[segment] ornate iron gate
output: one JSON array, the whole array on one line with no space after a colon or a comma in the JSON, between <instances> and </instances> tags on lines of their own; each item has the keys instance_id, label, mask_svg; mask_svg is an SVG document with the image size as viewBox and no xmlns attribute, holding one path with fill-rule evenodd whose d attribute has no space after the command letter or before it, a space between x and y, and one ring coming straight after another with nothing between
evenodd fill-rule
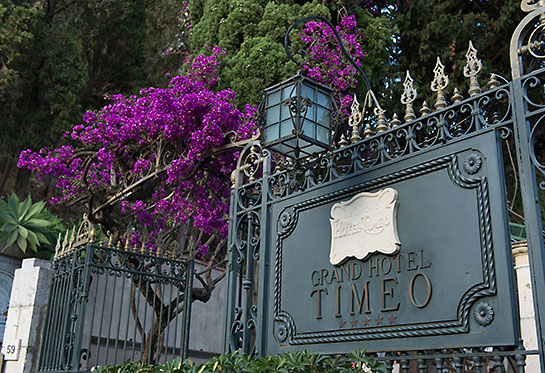
<instances>
[{"instance_id":1,"label":"ornate iron gate","mask_svg":"<svg viewBox=\"0 0 545 373\"><path fill-rule=\"evenodd\" d=\"M297 162L272 160L270 152L255 140L242 151L234 174L230 216L228 288L224 350L264 353L303 349L326 353L339 353L348 348L365 348L385 362L388 372L398 363L403 372L451 369L458 371L525 371L527 355L540 355L541 371L545 371L543 332L545 328L545 250L538 188L544 189L545 162L543 134L545 115L545 1L524 0L521 8L529 13L516 29L511 42L512 81L498 81L501 77L493 74L484 93L477 80L481 67L476 51L470 43L464 75L469 79L469 97L464 99L456 89L448 104L444 93L449 83L442 64L438 59L432 89L437 95L433 111L424 101L418 117L413 107L417 95L411 76L407 74L402 102L406 108L405 114L386 121L386 114L369 90L362 111L357 103L353 106L349 132L340 139L335 150ZM335 201L347 205L361 193L377 192L387 187L398 189L405 211L399 211L401 247L411 246L397 254L397 277L373 279L379 275L393 273L394 258L378 253L360 260L350 259L344 267L311 267L333 239L334 222L319 219L334 210ZM538 349L526 350L521 339L508 226L502 151L509 144L515 145L529 253ZM449 310L433 305L433 299L441 296L441 277L449 268L466 266L475 280L460 291L457 315L447 316ZM450 221L455 234L445 235L448 227L429 234L418 229L418 221L410 221L411 196L426 203L428 210L437 205L452 212L457 219ZM441 255L460 249L469 256L480 253L468 262L455 258L440 270L440 259L434 252L441 237L449 237ZM368 282L349 283L348 296L341 292L342 275L354 278L354 267L369 271ZM394 297L398 284L408 284L408 307ZM432 182L449 192L442 199L452 198L454 202L432 199ZM373 280L382 293L376 300L382 313L371 309ZM466 282L464 271L444 276L453 284ZM358 228L347 224L340 236L359 232ZM399 257L406 259L405 271L427 269L404 276ZM467 196L455 197L459 189L449 187L450 182L467 191ZM420 196L417 179L429 182ZM421 313L427 306L438 312L433 315ZM444 211L433 215L442 219L450 215ZM400 307L415 311L396 314ZM344 295L353 304L342 306ZM425 214L414 214L413 220L421 219ZM470 266L477 261L480 267L476 270ZM344 318L350 310L351 320Z\"/></svg>"},{"instance_id":2,"label":"ornate iron gate","mask_svg":"<svg viewBox=\"0 0 545 373\"><path fill-rule=\"evenodd\" d=\"M74 231L70 240L67 236L54 261L52 283L38 372L86 372L96 366L123 363L128 360L161 363L179 356L187 357L191 303L193 263L157 256L147 250L106 244L86 244L88 237L74 237Z\"/></svg>"}]
</instances>

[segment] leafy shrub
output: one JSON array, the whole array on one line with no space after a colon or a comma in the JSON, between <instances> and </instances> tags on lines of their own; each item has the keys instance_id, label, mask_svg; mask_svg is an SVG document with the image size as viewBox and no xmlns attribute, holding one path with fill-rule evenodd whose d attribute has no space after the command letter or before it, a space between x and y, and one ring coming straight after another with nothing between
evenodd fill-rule
<instances>
[{"instance_id":1,"label":"leafy shrub","mask_svg":"<svg viewBox=\"0 0 545 373\"><path fill-rule=\"evenodd\" d=\"M98 368L98 372L107 373L130 373L135 372L142 373L171 372L203 373L216 372L226 373L245 372L251 373L256 372L276 372L280 373L297 372L313 373L332 372L386 372L383 365L374 358L365 356L364 350L351 352L346 355L333 356L316 354L312 354L307 351L298 351L296 352L287 352L282 354L266 356L260 355L253 356L236 352L215 357L206 363L196 364L189 359L182 361L180 357L162 365L151 365L142 363L128 362L120 366L106 366Z\"/></svg>"},{"instance_id":2,"label":"leafy shrub","mask_svg":"<svg viewBox=\"0 0 545 373\"><path fill-rule=\"evenodd\" d=\"M29 195L22 203L13 192L6 201L0 200L0 242L4 242L6 248L15 245L23 252L26 252L29 248L37 254L34 255L48 260L54 250L53 246L56 234L65 230L61 219L53 215L46 209L43 201L33 203Z\"/></svg>"}]
</instances>

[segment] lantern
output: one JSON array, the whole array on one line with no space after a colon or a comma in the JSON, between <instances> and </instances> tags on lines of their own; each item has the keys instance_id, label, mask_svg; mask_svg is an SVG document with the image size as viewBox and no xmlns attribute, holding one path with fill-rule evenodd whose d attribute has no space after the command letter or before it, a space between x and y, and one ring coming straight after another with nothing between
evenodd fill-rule
<instances>
[{"instance_id":1,"label":"lantern","mask_svg":"<svg viewBox=\"0 0 545 373\"><path fill-rule=\"evenodd\" d=\"M264 90L264 97L261 108L263 144L267 148L292 158L298 159L304 158L332 148L336 124L334 108L333 90L305 76L298 74L285 81Z\"/></svg>"}]
</instances>

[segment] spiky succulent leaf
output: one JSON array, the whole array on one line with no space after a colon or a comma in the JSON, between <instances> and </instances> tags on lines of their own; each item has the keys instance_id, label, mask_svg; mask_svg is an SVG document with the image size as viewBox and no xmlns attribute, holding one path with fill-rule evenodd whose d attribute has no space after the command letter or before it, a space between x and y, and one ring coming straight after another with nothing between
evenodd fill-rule
<instances>
[{"instance_id":1,"label":"spiky succulent leaf","mask_svg":"<svg viewBox=\"0 0 545 373\"><path fill-rule=\"evenodd\" d=\"M43 219L34 218L24 222L24 224L25 226L42 230L43 229L49 227L51 224L51 222L47 220Z\"/></svg>"},{"instance_id":2,"label":"spiky succulent leaf","mask_svg":"<svg viewBox=\"0 0 545 373\"><path fill-rule=\"evenodd\" d=\"M26 252L27 246L27 240L21 236L18 236L17 240L17 246L24 252Z\"/></svg>"},{"instance_id":3,"label":"spiky succulent leaf","mask_svg":"<svg viewBox=\"0 0 545 373\"><path fill-rule=\"evenodd\" d=\"M13 230L10 235L6 243L7 248L8 247L12 245L17 239L19 237L18 232L18 230Z\"/></svg>"},{"instance_id":4,"label":"spiky succulent leaf","mask_svg":"<svg viewBox=\"0 0 545 373\"><path fill-rule=\"evenodd\" d=\"M24 226L20 225L19 227L18 225L18 231L20 236L25 239L28 237L28 233L29 231Z\"/></svg>"}]
</instances>

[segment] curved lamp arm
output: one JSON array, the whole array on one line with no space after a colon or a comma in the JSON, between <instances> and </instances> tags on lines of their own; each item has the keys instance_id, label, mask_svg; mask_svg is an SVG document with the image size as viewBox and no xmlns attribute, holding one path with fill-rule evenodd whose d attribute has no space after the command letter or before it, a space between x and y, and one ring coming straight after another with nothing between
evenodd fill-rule
<instances>
[{"instance_id":1,"label":"curved lamp arm","mask_svg":"<svg viewBox=\"0 0 545 373\"><path fill-rule=\"evenodd\" d=\"M344 44L341 38L334 25L327 19L321 16L316 15L312 15L304 18L298 21L291 26L288 30L285 36L284 42L285 50L289 58L294 62L299 65L300 64L293 56L288 47L289 41L289 35L292 30L299 24L307 21L311 19L316 19L320 20L324 22L331 28L340 44L342 50L349 60L350 62L357 70L363 78L368 90L371 91L372 89L369 81L362 69L358 66L350 55L345 48ZM305 54L305 63L308 57L305 51L299 49L298 53Z\"/></svg>"}]
</instances>

